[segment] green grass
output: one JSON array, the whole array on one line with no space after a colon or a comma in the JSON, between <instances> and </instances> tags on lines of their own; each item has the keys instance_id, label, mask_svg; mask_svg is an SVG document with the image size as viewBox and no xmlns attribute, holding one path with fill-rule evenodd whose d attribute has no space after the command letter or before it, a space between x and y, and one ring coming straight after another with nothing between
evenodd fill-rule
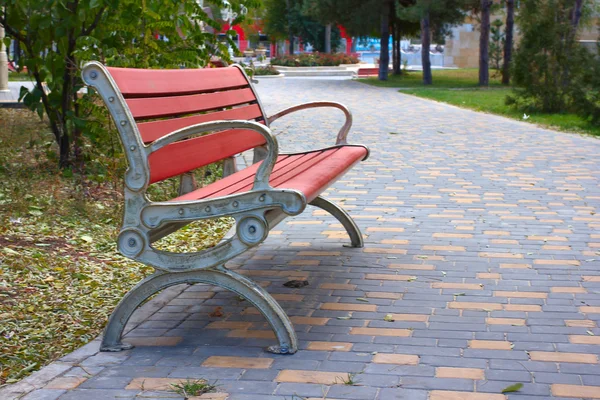
<instances>
[{"instance_id":1,"label":"green grass","mask_svg":"<svg viewBox=\"0 0 600 400\"><path fill-rule=\"evenodd\" d=\"M17 381L95 338L101 331L114 307L123 295L145 276L152 272L151 268L121 257L116 250L116 240L121 222L123 199L122 195L124 164L101 154L91 154L93 161L88 161L88 169L96 174L81 175L59 170L56 161L56 145L47 125L29 110L0 108L0 228L0 346L0 387ZM196 251L216 245L232 224L225 220L203 220L184 228L160 241L160 248L169 251ZM152 193L157 197L167 196L178 190L172 182L156 185Z\"/></svg>"},{"instance_id":2,"label":"green grass","mask_svg":"<svg viewBox=\"0 0 600 400\"><path fill-rule=\"evenodd\" d=\"M185 381L181 381L180 383L171 385L174 392L184 396L186 399L190 397L201 396L202 394L215 392L217 387L215 384L211 384L207 381L203 379L193 380L188 379Z\"/></svg>"},{"instance_id":3,"label":"green grass","mask_svg":"<svg viewBox=\"0 0 600 400\"><path fill-rule=\"evenodd\" d=\"M9 81L32 81L32 78L28 76L29 75L25 73L9 72Z\"/></svg>"},{"instance_id":4,"label":"green grass","mask_svg":"<svg viewBox=\"0 0 600 400\"><path fill-rule=\"evenodd\" d=\"M446 70L432 70L434 87L439 88L455 88L478 87L478 69L448 69ZM379 81L376 77L361 79L362 82L375 86L381 87L402 88L414 88L423 87L421 71L408 71L400 75L394 75L390 74L387 81ZM496 76L495 72L490 70L490 87L497 87L501 86L500 76Z\"/></svg>"},{"instance_id":5,"label":"green grass","mask_svg":"<svg viewBox=\"0 0 600 400\"><path fill-rule=\"evenodd\" d=\"M502 86L500 80L500 76L494 71L490 71L490 88L479 88L478 83L478 69L457 69L455 70L433 70L433 85L425 87L422 82L422 73L418 71L409 72L399 76L390 75L388 81L380 81L375 78L362 79L361 82L375 86L382 87L399 88L401 92L412 95L482 112L495 114L563 131L600 135L600 127L592 125L575 114L546 114L542 113L530 114L528 119L523 119L524 113L504 104L506 96L511 93L512 89Z\"/></svg>"},{"instance_id":6,"label":"green grass","mask_svg":"<svg viewBox=\"0 0 600 400\"><path fill-rule=\"evenodd\" d=\"M414 89L401 90L401 92L470 109L477 111L495 114L543 126L557 129L562 131L593 134L594 135L600 135L600 127L592 125L575 114L548 114L538 113L529 115L529 118L525 120L523 113L505 104L505 99L507 95L511 93L511 89L505 88L500 88L482 89L478 88L454 90L450 89L424 88Z\"/></svg>"}]
</instances>

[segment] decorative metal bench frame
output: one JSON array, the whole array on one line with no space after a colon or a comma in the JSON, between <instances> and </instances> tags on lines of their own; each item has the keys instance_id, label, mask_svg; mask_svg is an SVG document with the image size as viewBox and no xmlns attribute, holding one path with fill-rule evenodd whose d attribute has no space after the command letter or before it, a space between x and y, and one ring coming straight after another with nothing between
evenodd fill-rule
<instances>
[{"instance_id":1,"label":"decorative metal bench frame","mask_svg":"<svg viewBox=\"0 0 600 400\"><path fill-rule=\"evenodd\" d=\"M85 83L96 90L104 101L117 127L129 166L125 175L123 224L118 239L118 249L124 256L155 268L155 272L141 281L124 296L110 317L102 338L101 351L118 351L133 347L121 340L125 325L136 308L152 295L170 286L185 283L205 283L222 287L238 294L255 306L265 317L275 332L279 344L268 348L272 353L291 354L297 352L297 340L292 324L283 309L263 288L244 276L224 267L224 263L265 240L270 230L286 217L300 214L308 203L327 211L340 221L350 236L352 247L364 247L361 232L350 216L342 208L318 195L354 165L369 156L365 146L347 145L346 138L352 124L352 117L346 106L331 102L313 102L285 109L268 118L244 70L238 66L215 69L181 70L142 70L107 68L96 61L84 65L82 76ZM278 168L278 143L268 126L275 120L295 111L317 107L334 107L344 112L346 120L338 134L335 147L320 150L319 156L328 163L319 170L318 162L314 167L320 176L335 166L339 171L310 193L310 198L299 189L270 186L271 171ZM196 186L190 171L221 159L225 160L225 176L232 179L250 168L236 173L233 155L254 148L255 162L262 161L255 172L245 173L244 178L252 180L251 187L224 196L174 200L165 202L153 202L145 195L149 184L174 176L180 176L180 195L194 196ZM151 248L152 243L193 221L223 216L233 217L236 222L236 234L213 247L200 252L176 253ZM181 144L201 149L220 144L227 144L213 154L199 154L196 161L176 152L183 152ZM288 155L290 159L317 154L307 152ZM227 100L237 95L245 95L247 100ZM178 109L183 118L168 119ZM237 115L250 116L249 120L242 120ZM154 119L149 123L138 123L144 119ZM214 99L220 104L205 105ZM187 107L188 102L201 105ZM210 132L218 133L195 137ZM291 168L286 174L296 173ZM192 111L198 115L189 118ZM156 155L162 151L162 159Z\"/></svg>"}]
</instances>

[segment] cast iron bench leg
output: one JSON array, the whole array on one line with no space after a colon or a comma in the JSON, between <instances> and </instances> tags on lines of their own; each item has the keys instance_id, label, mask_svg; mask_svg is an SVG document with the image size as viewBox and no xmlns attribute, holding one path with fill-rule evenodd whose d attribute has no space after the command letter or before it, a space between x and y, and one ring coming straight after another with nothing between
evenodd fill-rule
<instances>
[{"instance_id":1,"label":"cast iron bench leg","mask_svg":"<svg viewBox=\"0 0 600 400\"><path fill-rule=\"evenodd\" d=\"M320 208L328 212L332 215L343 225L351 239L351 247L358 248L364 247L363 239L360 230L354 221L346 211L334 203L320 196L319 196L309 203L309 204Z\"/></svg>"},{"instance_id":2,"label":"cast iron bench leg","mask_svg":"<svg viewBox=\"0 0 600 400\"><path fill-rule=\"evenodd\" d=\"M134 347L121 341L121 337L126 324L136 308L152 295L168 287L179 284L205 283L215 285L234 292L250 302L263 314L273 329L279 342L279 346L270 346L267 351L279 354L294 354L297 350L297 339L291 323L281 306L261 287L244 276L222 267L216 267L207 269L178 273L168 273L158 272L146 278L140 282L129 292L122 299L110 317L104 333L100 351L120 351Z\"/></svg>"}]
</instances>

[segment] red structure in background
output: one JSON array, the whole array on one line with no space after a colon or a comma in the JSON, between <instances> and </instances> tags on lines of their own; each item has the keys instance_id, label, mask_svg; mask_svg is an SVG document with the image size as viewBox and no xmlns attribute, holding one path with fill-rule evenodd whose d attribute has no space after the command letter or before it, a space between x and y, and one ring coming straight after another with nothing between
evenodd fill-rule
<instances>
[{"instance_id":1,"label":"red structure in background","mask_svg":"<svg viewBox=\"0 0 600 400\"><path fill-rule=\"evenodd\" d=\"M352 51L352 47L353 41L352 37L347 34L346 30L343 26L339 25L338 27L340 31L341 35L342 38L346 40L346 54L350 55Z\"/></svg>"},{"instance_id":2,"label":"red structure in background","mask_svg":"<svg viewBox=\"0 0 600 400\"><path fill-rule=\"evenodd\" d=\"M235 25L232 27L227 23L222 26L221 33L224 33L231 29L232 29L237 33L238 37L238 47L241 52L245 51L249 47L249 42L246 38L246 34L240 25ZM352 47L353 41L352 37L347 34L346 30L343 26L339 25L338 27L340 31L341 37L346 40L346 54L350 55L352 52ZM277 47L275 43L271 43L270 48L270 53L271 57L276 56L277 51ZM289 46L286 40L285 53L287 54ZM255 28L259 31L261 27L257 24L255 24ZM303 47L300 43L299 51L303 51Z\"/></svg>"},{"instance_id":3,"label":"red structure in background","mask_svg":"<svg viewBox=\"0 0 600 400\"><path fill-rule=\"evenodd\" d=\"M235 25L231 28L229 24L225 23L223 26L221 33L224 33L231 29L232 29L237 33L238 37L238 45L239 49L241 52L245 51L248 47L248 41L246 38L245 32L244 31L240 25Z\"/></svg>"}]
</instances>

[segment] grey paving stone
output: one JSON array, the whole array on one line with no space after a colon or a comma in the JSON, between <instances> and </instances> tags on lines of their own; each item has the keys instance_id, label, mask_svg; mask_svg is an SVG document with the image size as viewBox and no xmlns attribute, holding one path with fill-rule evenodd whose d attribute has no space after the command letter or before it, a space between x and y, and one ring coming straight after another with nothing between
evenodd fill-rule
<instances>
[{"instance_id":1,"label":"grey paving stone","mask_svg":"<svg viewBox=\"0 0 600 400\"><path fill-rule=\"evenodd\" d=\"M299 398L315 397L319 398L324 396L327 392L329 388L327 386L316 384L287 383L280 383L276 390L277 395L291 396L295 396Z\"/></svg>"},{"instance_id":2,"label":"grey paving stone","mask_svg":"<svg viewBox=\"0 0 600 400\"><path fill-rule=\"evenodd\" d=\"M327 398L338 399L345 399L368 400L372 400L376 398L378 389L373 387L356 386L344 385L333 385L327 393Z\"/></svg>"},{"instance_id":3,"label":"grey paving stone","mask_svg":"<svg viewBox=\"0 0 600 400\"><path fill-rule=\"evenodd\" d=\"M37 389L21 398L24 400L55 400L59 398L63 394L67 391L63 390L43 389Z\"/></svg>"},{"instance_id":4,"label":"grey paving stone","mask_svg":"<svg viewBox=\"0 0 600 400\"><path fill-rule=\"evenodd\" d=\"M404 376L401 379L401 384L403 388L414 389L441 390L466 391L473 391L474 387L473 381L468 379L439 378Z\"/></svg>"},{"instance_id":5,"label":"grey paving stone","mask_svg":"<svg viewBox=\"0 0 600 400\"><path fill-rule=\"evenodd\" d=\"M254 381L241 380L239 381L225 381L220 384L220 389L228 393L237 393L260 394L274 394L277 387L276 383L272 382Z\"/></svg>"},{"instance_id":6,"label":"grey paving stone","mask_svg":"<svg viewBox=\"0 0 600 400\"><path fill-rule=\"evenodd\" d=\"M133 399L141 391L137 390L121 390L99 389L73 389L60 397L59 400L79 400L83 399L90 400L104 400L127 399Z\"/></svg>"},{"instance_id":7,"label":"grey paving stone","mask_svg":"<svg viewBox=\"0 0 600 400\"><path fill-rule=\"evenodd\" d=\"M124 389L131 381L133 377L113 376L95 376L89 379L88 379L78 386L78 388L83 389Z\"/></svg>"},{"instance_id":8,"label":"grey paving stone","mask_svg":"<svg viewBox=\"0 0 600 400\"><path fill-rule=\"evenodd\" d=\"M380 390L377 400L427 400L428 396L428 391L424 390L419 390L399 388L385 388Z\"/></svg>"},{"instance_id":9,"label":"grey paving stone","mask_svg":"<svg viewBox=\"0 0 600 400\"><path fill-rule=\"evenodd\" d=\"M485 372L485 376L487 380L494 381L503 381L526 382L532 382L532 377L530 372L524 371L500 370L496 370L490 369ZM542 381L537 383L543 383Z\"/></svg>"},{"instance_id":10,"label":"grey paving stone","mask_svg":"<svg viewBox=\"0 0 600 400\"><path fill-rule=\"evenodd\" d=\"M485 381L476 381L477 392L494 393L500 393L504 389L512 384L502 381L494 381L489 380ZM550 396L550 385L544 384L524 383L522 388L519 391L519 395Z\"/></svg>"},{"instance_id":11,"label":"grey paving stone","mask_svg":"<svg viewBox=\"0 0 600 400\"><path fill-rule=\"evenodd\" d=\"M247 369L240 378L241 380L264 381L272 381L276 378L280 371L271 369Z\"/></svg>"},{"instance_id":12,"label":"grey paving stone","mask_svg":"<svg viewBox=\"0 0 600 400\"><path fill-rule=\"evenodd\" d=\"M535 372L534 374L535 382L543 384L563 384L582 385L582 379L579 375L565 374L555 373ZM591 377L598 382L599 377Z\"/></svg>"}]
</instances>

